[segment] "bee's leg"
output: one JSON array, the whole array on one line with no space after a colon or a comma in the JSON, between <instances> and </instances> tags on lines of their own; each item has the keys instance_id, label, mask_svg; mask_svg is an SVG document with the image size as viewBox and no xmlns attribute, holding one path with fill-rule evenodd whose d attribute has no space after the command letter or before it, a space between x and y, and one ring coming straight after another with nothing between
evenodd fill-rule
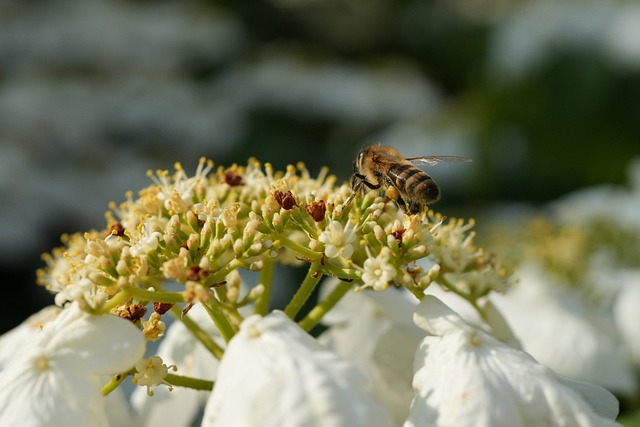
<instances>
[{"instance_id":1,"label":"bee's leg","mask_svg":"<svg viewBox=\"0 0 640 427\"><path fill-rule=\"evenodd\" d=\"M364 180L360 183L365 185L370 189L379 189L381 186L381 184L373 184L367 181Z\"/></svg>"},{"instance_id":2,"label":"bee's leg","mask_svg":"<svg viewBox=\"0 0 640 427\"><path fill-rule=\"evenodd\" d=\"M351 203L355 196L360 190L364 182L364 176L357 173L353 173L355 174L352 177L351 182L352 192L345 202L345 206Z\"/></svg>"},{"instance_id":3,"label":"bee's leg","mask_svg":"<svg viewBox=\"0 0 640 427\"><path fill-rule=\"evenodd\" d=\"M409 211L405 202L399 195L398 196L395 200L398 205L405 214L409 214Z\"/></svg>"},{"instance_id":4,"label":"bee's leg","mask_svg":"<svg viewBox=\"0 0 640 427\"><path fill-rule=\"evenodd\" d=\"M379 189L381 185L380 183L376 185L369 182L365 180L365 176L355 172L351 180L352 193L345 202L345 205L349 204L354 199L355 195L359 193L363 185L371 189Z\"/></svg>"},{"instance_id":5,"label":"bee's leg","mask_svg":"<svg viewBox=\"0 0 640 427\"><path fill-rule=\"evenodd\" d=\"M423 208L423 206L419 203L415 203L417 202L410 201L408 205L408 213L413 215L419 213ZM407 212L406 210L405 213Z\"/></svg>"},{"instance_id":6,"label":"bee's leg","mask_svg":"<svg viewBox=\"0 0 640 427\"><path fill-rule=\"evenodd\" d=\"M399 194L395 200L398 205L405 214L409 215L413 215L418 213L422 210L423 206L419 203L410 200L406 203Z\"/></svg>"}]
</instances>

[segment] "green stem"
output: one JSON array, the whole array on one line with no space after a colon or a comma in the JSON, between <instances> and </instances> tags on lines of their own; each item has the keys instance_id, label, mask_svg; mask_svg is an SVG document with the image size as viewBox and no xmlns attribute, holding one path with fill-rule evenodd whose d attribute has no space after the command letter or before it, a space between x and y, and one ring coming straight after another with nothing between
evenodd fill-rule
<instances>
[{"instance_id":1,"label":"green stem","mask_svg":"<svg viewBox=\"0 0 640 427\"><path fill-rule=\"evenodd\" d=\"M111 380L104 385L101 390L102 396L106 396L118 387L129 375L133 375L135 372L135 368L127 372L120 373L112 377Z\"/></svg>"},{"instance_id":2,"label":"green stem","mask_svg":"<svg viewBox=\"0 0 640 427\"><path fill-rule=\"evenodd\" d=\"M105 313L110 313L112 310L128 301L131 297L129 290L124 290L119 292L111 298L100 308L100 312Z\"/></svg>"},{"instance_id":3,"label":"green stem","mask_svg":"<svg viewBox=\"0 0 640 427\"><path fill-rule=\"evenodd\" d=\"M216 283L223 281L229 273L242 266L244 262L238 259L234 259L225 266L206 278L203 285L208 287Z\"/></svg>"},{"instance_id":4,"label":"green stem","mask_svg":"<svg viewBox=\"0 0 640 427\"><path fill-rule=\"evenodd\" d=\"M331 275L341 279L358 280L361 278L361 272L355 269L351 268L344 268L335 266L328 262L327 261L323 267L323 270Z\"/></svg>"},{"instance_id":5,"label":"green stem","mask_svg":"<svg viewBox=\"0 0 640 427\"><path fill-rule=\"evenodd\" d=\"M409 291L421 302L425 295L424 293L425 289L421 289L416 286L405 286L405 288Z\"/></svg>"},{"instance_id":6,"label":"green stem","mask_svg":"<svg viewBox=\"0 0 640 427\"><path fill-rule=\"evenodd\" d=\"M202 329L190 318L186 315L182 316L182 312L178 306L171 307L171 312L173 316L181 321L184 325L194 336L197 339L219 360L223 357L224 351L212 338L207 332Z\"/></svg>"},{"instance_id":7,"label":"green stem","mask_svg":"<svg viewBox=\"0 0 640 427\"><path fill-rule=\"evenodd\" d=\"M165 380L171 385L189 388L197 390L201 390L210 391L213 389L214 382L190 377L171 374L167 374Z\"/></svg>"},{"instance_id":8,"label":"green stem","mask_svg":"<svg viewBox=\"0 0 640 427\"><path fill-rule=\"evenodd\" d=\"M442 273L438 277L433 280L437 282L443 287L457 295L466 300L471 304L475 306L477 298L476 300L470 295L464 293L458 290L451 282L446 279Z\"/></svg>"},{"instance_id":9,"label":"green stem","mask_svg":"<svg viewBox=\"0 0 640 427\"><path fill-rule=\"evenodd\" d=\"M306 247L301 245L294 241L283 237L278 240L283 246L300 255L305 258L312 260L319 260L324 254L321 252L314 251Z\"/></svg>"},{"instance_id":10,"label":"green stem","mask_svg":"<svg viewBox=\"0 0 640 427\"><path fill-rule=\"evenodd\" d=\"M289 318L294 319L315 288L322 276L320 272L320 262L317 261L312 262L305 278L284 311Z\"/></svg>"},{"instance_id":11,"label":"green stem","mask_svg":"<svg viewBox=\"0 0 640 427\"><path fill-rule=\"evenodd\" d=\"M184 297L182 292L149 291L149 290L138 288L128 288L127 291L131 297L140 300L167 303L184 303Z\"/></svg>"},{"instance_id":12,"label":"green stem","mask_svg":"<svg viewBox=\"0 0 640 427\"><path fill-rule=\"evenodd\" d=\"M265 258L263 268L260 273L259 280L259 284L263 286L264 290L263 292L257 300L255 304L254 313L263 316L267 314L269 307L271 292L273 281L273 274L275 266L275 262L269 258Z\"/></svg>"},{"instance_id":13,"label":"green stem","mask_svg":"<svg viewBox=\"0 0 640 427\"><path fill-rule=\"evenodd\" d=\"M225 314L230 323L232 328L234 331L234 335L239 329L240 325L244 319L238 310L237 306L234 304L228 303L220 304L220 308Z\"/></svg>"},{"instance_id":14,"label":"green stem","mask_svg":"<svg viewBox=\"0 0 640 427\"><path fill-rule=\"evenodd\" d=\"M350 282L340 282L331 292L328 296L309 312L307 316L299 322L299 326L303 328L305 331L309 331L318 324L324 315L334 307L347 292L351 289L352 285Z\"/></svg>"},{"instance_id":15,"label":"green stem","mask_svg":"<svg viewBox=\"0 0 640 427\"><path fill-rule=\"evenodd\" d=\"M126 303L129 299L134 298L143 301L148 301L170 303L184 303L183 293L178 292L151 291L144 289L132 287L119 292L106 302L104 306L100 307L100 313L109 313L117 307Z\"/></svg>"},{"instance_id":16,"label":"green stem","mask_svg":"<svg viewBox=\"0 0 640 427\"><path fill-rule=\"evenodd\" d=\"M211 303L201 303L213 321L225 341L225 342L229 342L236 332L229 320L224 314L219 302L212 300Z\"/></svg>"},{"instance_id":17,"label":"green stem","mask_svg":"<svg viewBox=\"0 0 640 427\"><path fill-rule=\"evenodd\" d=\"M292 216L293 221L302 227L311 237L316 238L318 234L318 230L311 226L307 220L308 216L306 218L303 214L304 210L302 209L297 209Z\"/></svg>"}]
</instances>

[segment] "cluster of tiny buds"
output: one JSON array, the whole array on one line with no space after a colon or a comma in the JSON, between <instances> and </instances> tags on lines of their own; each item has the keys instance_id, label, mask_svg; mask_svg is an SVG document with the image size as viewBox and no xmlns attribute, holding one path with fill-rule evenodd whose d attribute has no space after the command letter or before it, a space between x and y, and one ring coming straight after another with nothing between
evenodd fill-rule
<instances>
[{"instance_id":1,"label":"cluster of tiny buds","mask_svg":"<svg viewBox=\"0 0 640 427\"><path fill-rule=\"evenodd\" d=\"M162 291L167 280L183 284L183 302L223 303L235 307L258 300L265 288L259 286L242 297L239 269L262 271L276 263L298 265L313 263L315 276L333 276L352 282L360 288L383 290L390 286L404 286L417 294L436 281L474 299L492 290L503 290L509 283L508 277L491 257L473 245L472 222L450 221L428 210L409 216L392 200L367 191L346 203L352 192L348 183L337 185L336 178L323 169L314 179L301 163L280 173L252 159L247 166L220 167L214 171L212 162L201 160L194 176L189 177L179 164L174 175L162 170L150 175L154 184L142 190L136 199L130 192L123 204L111 206L105 230L64 237L64 247L45 257L48 266L39 272L39 281L57 295L56 302L61 305L68 301L79 300L82 306L96 310L110 305L110 299L127 291L132 296L109 309L135 323L145 318L147 303L155 302L153 316L143 325L149 339L157 339L164 331L158 319L172 307L154 301L152 291L143 297L135 295L134 289ZM426 269L418 262L427 258L433 267Z\"/></svg>"}]
</instances>

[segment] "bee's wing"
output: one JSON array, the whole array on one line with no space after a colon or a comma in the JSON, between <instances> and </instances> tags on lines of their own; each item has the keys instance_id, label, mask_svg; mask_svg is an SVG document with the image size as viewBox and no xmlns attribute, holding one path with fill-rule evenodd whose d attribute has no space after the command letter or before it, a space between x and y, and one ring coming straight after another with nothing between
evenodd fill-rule
<instances>
[{"instance_id":1,"label":"bee's wing","mask_svg":"<svg viewBox=\"0 0 640 427\"><path fill-rule=\"evenodd\" d=\"M434 165L439 163L448 162L470 162L473 160L467 157L461 156L421 156L408 158L406 160L410 161L415 164L421 164Z\"/></svg>"}]
</instances>

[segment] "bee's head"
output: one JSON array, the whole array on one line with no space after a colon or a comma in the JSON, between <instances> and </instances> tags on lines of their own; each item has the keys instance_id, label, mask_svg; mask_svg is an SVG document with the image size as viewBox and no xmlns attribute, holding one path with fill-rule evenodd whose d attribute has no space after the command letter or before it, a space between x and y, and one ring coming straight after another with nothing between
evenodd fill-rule
<instances>
[{"instance_id":1,"label":"bee's head","mask_svg":"<svg viewBox=\"0 0 640 427\"><path fill-rule=\"evenodd\" d=\"M362 173L363 170L366 169L365 164L365 160L370 151L370 147L366 146L361 149L358 153L355 160L353 165L354 169L354 173Z\"/></svg>"}]
</instances>

